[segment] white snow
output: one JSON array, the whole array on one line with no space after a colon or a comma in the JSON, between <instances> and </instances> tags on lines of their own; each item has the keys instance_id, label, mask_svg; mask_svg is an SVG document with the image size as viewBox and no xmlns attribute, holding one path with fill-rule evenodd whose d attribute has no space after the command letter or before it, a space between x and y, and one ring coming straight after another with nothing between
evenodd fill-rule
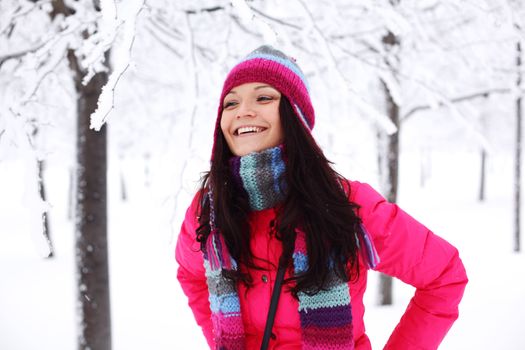
<instances>
[{"instance_id":1,"label":"white snow","mask_svg":"<svg viewBox=\"0 0 525 350\"><path fill-rule=\"evenodd\" d=\"M521 330L525 320L525 256L512 251L512 223L511 186L503 186L511 183L510 156L492 157L487 186L488 198L484 204L476 202L478 158L476 154L463 152L457 153L432 153L432 175L425 188L418 188L420 154L407 152L402 159L400 205L434 231L458 247L470 279L460 310L460 317L439 349L493 349L499 347L516 350L525 348L525 336ZM127 175L129 202L122 202L117 191L119 178L115 168L110 171L109 234L113 341L114 349L205 349L206 345L177 282L170 222L161 188L169 188L169 181L159 182L162 174L154 172L153 187L143 187L145 177L141 158L123 164ZM54 163L47 172L49 200L53 207L51 218L52 237L56 251L56 258L44 261L36 253L30 237L30 214L19 197L24 184L25 162L13 159L0 164L0 280L0 330L0 348L16 350L47 349L70 349L75 347L75 299L73 223L67 220L67 193L68 169ZM395 305L391 307L375 306L376 276L371 274L365 300L367 304L366 323L374 348L381 348L403 311L414 289L396 281L394 292ZM179 208L174 230L178 229L183 208ZM189 203L189 194L180 202Z\"/></svg>"}]
</instances>

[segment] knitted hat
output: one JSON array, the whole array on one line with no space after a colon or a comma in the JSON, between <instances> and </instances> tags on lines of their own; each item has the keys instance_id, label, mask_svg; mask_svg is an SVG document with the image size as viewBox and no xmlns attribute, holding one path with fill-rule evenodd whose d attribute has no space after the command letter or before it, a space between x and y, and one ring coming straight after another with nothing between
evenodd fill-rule
<instances>
[{"instance_id":1,"label":"knitted hat","mask_svg":"<svg viewBox=\"0 0 525 350\"><path fill-rule=\"evenodd\" d=\"M295 113L307 130L311 131L314 127L315 119L314 109L311 102L309 94L309 88L304 74L296 63L294 59L287 56L283 53L270 46L264 45L253 51L234 67L229 73L224 83L220 99L214 137L214 143L217 137L223 108L224 97L235 87L245 83L256 82L266 83L274 87L283 95L287 97L294 109Z\"/></svg>"}]
</instances>

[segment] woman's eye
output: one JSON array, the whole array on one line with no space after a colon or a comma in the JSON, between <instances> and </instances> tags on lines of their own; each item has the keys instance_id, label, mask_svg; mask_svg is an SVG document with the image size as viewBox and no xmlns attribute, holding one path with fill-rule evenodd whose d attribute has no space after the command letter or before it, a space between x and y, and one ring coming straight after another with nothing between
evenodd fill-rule
<instances>
[{"instance_id":1,"label":"woman's eye","mask_svg":"<svg viewBox=\"0 0 525 350\"><path fill-rule=\"evenodd\" d=\"M235 106L236 102L234 101L227 101L229 102L225 102L223 105L223 108L226 109L230 107L231 107Z\"/></svg>"},{"instance_id":2,"label":"woman's eye","mask_svg":"<svg viewBox=\"0 0 525 350\"><path fill-rule=\"evenodd\" d=\"M269 101L273 100L273 97L269 96L259 96L257 99L257 101Z\"/></svg>"}]
</instances>

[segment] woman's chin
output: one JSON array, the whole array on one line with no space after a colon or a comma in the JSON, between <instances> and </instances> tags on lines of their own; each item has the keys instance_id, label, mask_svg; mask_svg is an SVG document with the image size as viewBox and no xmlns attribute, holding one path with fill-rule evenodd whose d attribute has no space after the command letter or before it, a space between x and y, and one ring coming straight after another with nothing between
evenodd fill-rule
<instances>
[{"instance_id":1,"label":"woman's chin","mask_svg":"<svg viewBox=\"0 0 525 350\"><path fill-rule=\"evenodd\" d=\"M243 145L238 145L231 151L237 156L243 156L247 155L251 153L258 152L265 149L264 145L258 144L245 144Z\"/></svg>"},{"instance_id":2,"label":"woman's chin","mask_svg":"<svg viewBox=\"0 0 525 350\"><path fill-rule=\"evenodd\" d=\"M239 150L238 152L234 152L235 155L240 157L248 155L252 153L258 152L264 149L254 148L247 148L245 149Z\"/></svg>"}]
</instances>

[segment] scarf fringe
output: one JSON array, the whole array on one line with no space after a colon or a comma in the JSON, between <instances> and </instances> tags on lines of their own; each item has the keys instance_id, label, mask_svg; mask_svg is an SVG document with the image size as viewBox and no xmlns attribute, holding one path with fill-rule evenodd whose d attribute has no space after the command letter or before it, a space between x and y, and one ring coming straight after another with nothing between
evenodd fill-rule
<instances>
[{"instance_id":1,"label":"scarf fringe","mask_svg":"<svg viewBox=\"0 0 525 350\"><path fill-rule=\"evenodd\" d=\"M372 240L371 240L368 232L362 223L357 234L357 238L358 248L362 257L366 264L369 269L375 269L380 261L379 255L378 255Z\"/></svg>"},{"instance_id":2,"label":"scarf fringe","mask_svg":"<svg viewBox=\"0 0 525 350\"><path fill-rule=\"evenodd\" d=\"M237 265L234 259L230 255L223 237L218 229L215 228L210 235L206 243L206 251L207 259L210 265L211 270L215 271L216 270L226 269L229 270L237 270Z\"/></svg>"}]
</instances>

